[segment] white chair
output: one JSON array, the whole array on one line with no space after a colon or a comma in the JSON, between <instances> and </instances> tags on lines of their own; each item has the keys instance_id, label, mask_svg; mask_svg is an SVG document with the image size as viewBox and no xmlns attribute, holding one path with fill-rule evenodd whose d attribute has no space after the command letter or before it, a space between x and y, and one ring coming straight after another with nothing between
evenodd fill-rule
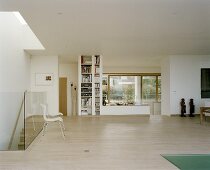
<instances>
[{"instance_id":1,"label":"white chair","mask_svg":"<svg viewBox=\"0 0 210 170\"><path fill-rule=\"evenodd\" d=\"M209 110L210 106L210 101L204 101L204 107L207 107L206 110L205 109L203 113L205 116L205 122L207 119L207 117L210 117L210 108Z\"/></svg>"},{"instance_id":2,"label":"white chair","mask_svg":"<svg viewBox=\"0 0 210 170\"><path fill-rule=\"evenodd\" d=\"M207 122L207 117L210 117L210 109L206 109L206 111L205 109L203 113L205 117L205 122Z\"/></svg>"},{"instance_id":3,"label":"white chair","mask_svg":"<svg viewBox=\"0 0 210 170\"><path fill-rule=\"evenodd\" d=\"M204 107L210 107L210 101L204 101Z\"/></svg>"},{"instance_id":4,"label":"white chair","mask_svg":"<svg viewBox=\"0 0 210 170\"><path fill-rule=\"evenodd\" d=\"M58 122L60 127L63 138L65 139L65 135L64 132L65 128L64 125L63 120L60 116L64 114L60 113L56 114L58 115L51 115L47 114L47 106L44 104L40 104L41 106L44 119L45 123L44 121L43 130L43 135L44 137L45 133L48 123L53 122Z\"/></svg>"}]
</instances>

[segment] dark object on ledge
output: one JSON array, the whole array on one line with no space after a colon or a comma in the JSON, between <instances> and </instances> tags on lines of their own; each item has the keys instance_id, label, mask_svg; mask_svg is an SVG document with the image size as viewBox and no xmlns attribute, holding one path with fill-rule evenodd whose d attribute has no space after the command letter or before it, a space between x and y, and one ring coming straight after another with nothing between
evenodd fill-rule
<instances>
[{"instance_id":1,"label":"dark object on ledge","mask_svg":"<svg viewBox=\"0 0 210 170\"><path fill-rule=\"evenodd\" d=\"M103 97L103 103L102 101L103 106L107 106L105 105L107 104L105 99L107 98L105 97Z\"/></svg>"},{"instance_id":2,"label":"dark object on ledge","mask_svg":"<svg viewBox=\"0 0 210 170\"><path fill-rule=\"evenodd\" d=\"M195 111L195 106L193 100L194 99L190 99L189 105L190 107L190 112L189 116L192 117L196 116L193 114Z\"/></svg>"},{"instance_id":3,"label":"dark object on ledge","mask_svg":"<svg viewBox=\"0 0 210 170\"><path fill-rule=\"evenodd\" d=\"M183 113L186 113L186 109L185 100L186 99L182 98L180 103L181 107L181 115L179 116L184 117L185 117L187 116Z\"/></svg>"}]
</instances>

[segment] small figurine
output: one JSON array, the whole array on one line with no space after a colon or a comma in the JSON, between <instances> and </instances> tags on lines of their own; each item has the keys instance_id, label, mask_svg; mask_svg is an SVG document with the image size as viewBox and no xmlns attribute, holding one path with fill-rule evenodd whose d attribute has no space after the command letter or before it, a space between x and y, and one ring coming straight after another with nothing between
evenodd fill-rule
<instances>
[{"instance_id":1,"label":"small figurine","mask_svg":"<svg viewBox=\"0 0 210 170\"><path fill-rule=\"evenodd\" d=\"M102 101L103 106L106 106L107 102L106 104L106 97L103 97L103 103Z\"/></svg>"},{"instance_id":2,"label":"small figurine","mask_svg":"<svg viewBox=\"0 0 210 170\"><path fill-rule=\"evenodd\" d=\"M194 99L190 99L189 105L190 107L190 112L189 116L192 117L196 116L193 114L195 111L195 106L193 100Z\"/></svg>"},{"instance_id":3,"label":"small figurine","mask_svg":"<svg viewBox=\"0 0 210 170\"><path fill-rule=\"evenodd\" d=\"M186 117L185 112L186 114L186 109L185 100L186 99L182 98L180 103L181 107L181 115L179 116L184 117Z\"/></svg>"}]
</instances>

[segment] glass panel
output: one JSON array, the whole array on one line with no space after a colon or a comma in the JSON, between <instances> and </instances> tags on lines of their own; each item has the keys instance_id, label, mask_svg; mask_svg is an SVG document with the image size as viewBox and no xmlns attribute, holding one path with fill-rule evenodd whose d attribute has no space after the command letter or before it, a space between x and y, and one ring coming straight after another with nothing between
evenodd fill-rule
<instances>
[{"instance_id":1,"label":"glass panel","mask_svg":"<svg viewBox=\"0 0 210 170\"><path fill-rule=\"evenodd\" d=\"M142 76L142 101L145 103L149 103L155 101L156 101L156 76Z\"/></svg>"},{"instance_id":2,"label":"glass panel","mask_svg":"<svg viewBox=\"0 0 210 170\"><path fill-rule=\"evenodd\" d=\"M25 96L25 140L25 148L27 148L33 141L38 135L42 130L43 124L44 122L43 115L42 113L40 104L46 104L46 93L44 92L27 92Z\"/></svg>"},{"instance_id":3,"label":"glass panel","mask_svg":"<svg viewBox=\"0 0 210 170\"><path fill-rule=\"evenodd\" d=\"M123 105L134 104L135 100L135 76L110 76L110 104Z\"/></svg>"},{"instance_id":4,"label":"glass panel","mask_svg":"<svg viewBox=\"0 0 210 170\"><path fill-rule=\"evenodd\" d=\"M161 102L161 76L158 76L158 94L157 98L158 102Z\"/></svg>"},{"instance_id":5,"label":"glass panel","mask_svg":"<svg viewBox=\"0 0 210 170\"><path fill-rule=\"evenodd\" d=\"M43 123L44 122L40 107L40 103L46 103L46 96L44 92L34 92L36 93L28 92L24 93L20 92L0 92L0 114L3 116L0 120L0 150L23 150L27 148L38 135L42 129Z\"/></svg>"},{"instance_id":6,"label":"glass panel","mask_svg":"<svg viewBox=\"0 0 210 170\"><path fill-rule=\"evenodd\" d=\"M2 116L0 120L0 150L18 150L18 144L20 140L20 134L24 128L24 103L23 105L24 99L24 93L22 92L1 92L0 95L0 115Z\"/></svg>"}]
</instances>

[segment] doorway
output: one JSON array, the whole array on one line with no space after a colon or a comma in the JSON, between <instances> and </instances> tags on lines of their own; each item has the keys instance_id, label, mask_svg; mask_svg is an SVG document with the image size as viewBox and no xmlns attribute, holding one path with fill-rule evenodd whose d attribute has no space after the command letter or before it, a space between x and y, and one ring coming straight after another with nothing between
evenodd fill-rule
<instances>
[{"instance_id":1,"label":"doorway","mask_svg":"<svg viewBox=\"0 0 210 170\"><path fill-rule=\"evenodd\" d=\"M67 77L60 77L59 80L59 112L63 113L64 116L67 116Z\"/></svg>"}]
</instances>

